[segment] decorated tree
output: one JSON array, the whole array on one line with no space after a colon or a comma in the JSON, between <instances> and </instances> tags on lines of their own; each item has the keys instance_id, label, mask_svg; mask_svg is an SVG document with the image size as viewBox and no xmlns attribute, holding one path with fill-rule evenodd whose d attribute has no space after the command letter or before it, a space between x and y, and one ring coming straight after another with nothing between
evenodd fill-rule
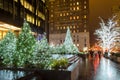
<instances>
[{"instance_id":1,"label":"decorated tree","mask_svg":"<svg viewBox=\"0 0 120 80\"><path fill-rule=\"evenodd\" d=\"M39 53L43 53L44 51L44 53L48 51L49 47L48 41L47 40L45 34L44 34L43 38L40 40L38 40L38 49Z\"/></svg>"},{"instance_id":2,"label":"decorated tree","mask_svg":"<svg viewBox=\"0 0 120 80\"><path fill-rule=\"evenodd\" d=\"M68 53L79 53L79 52L78 48L74 45L72 39L69 27L68 26L67 31L64 43L63 44L65 48L65 52Z\"/></svg>"},{"instance_id":3,"label":"decorated tree","mask_svg":"<svg viewBox=\"0 0 120 80\"><path fill-rule=\"evenodd\" d=\"M36 67L43 69L48 69L49 67L49 66L51 59L51 55L49 51L49 45L47 41L45 34L42 39L37 41L36 44L36 52L33 59L33 63L35 66Z\"/></svg>"},{"instance_id":4,"label":"decorated tree","mask_svg":"<svg viewBox=\"0 0 120 80\"><path fill-rule=\"evenodd\" d=\"M3 61L2 61L4 65L9 66L9 67L13 66L14 56L14 55L16 51L16 38L14 34L11 30L9 30L6 35L2 40L0 43L1 48L0 49L0 55Z\"/></svg>"},{"instance_id":5,"label":"decorated tree","mask_svg":"<svg viewBox=\"0 0 120 80\"><path fill-rule=\"evenodd\" d=\"M110 50L112 50L110 49L114 47L116 42L119 41L120 37L120 33L118 31L116 27L117 22L114 22L113 18L114 20L114 16L111 20L110 18L107 23L104 22L102 18L100 18L101 22L100 24L100 28L95 31L95 35L97 35L98 39L97 39L99 43L99 44L103 49L104 53L106 49L109 53Z\"/></svg>"},{"instance_id":6,"label":"decorated tree","mask_svg":"<svg viewBox=\"0 0 120 80\"><path fill-rule=\"evenodd\" d=\"M33 53L35 49L35 43L36 41L34 37L31 32L30 25L25 21L24 21L21 33L19 34L17 42L17 49L15 63L14 61L15 66L25 67L23 66L28 65L30 60L32 59Z\"/></svg>"}]
</instances>

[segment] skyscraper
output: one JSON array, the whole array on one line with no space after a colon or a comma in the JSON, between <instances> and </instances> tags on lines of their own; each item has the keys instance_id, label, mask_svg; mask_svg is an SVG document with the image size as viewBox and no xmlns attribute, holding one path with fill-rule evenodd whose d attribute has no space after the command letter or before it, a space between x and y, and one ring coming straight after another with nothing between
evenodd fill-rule
<instances>
[{"instance_id":1,"label":"skyscraper","mask_svg":"<svg viewBox=\"0 0 120 80\"><path fill-rule=\"evenodd\" d=\"M9 29L10 28L17 34L18 34L23 23L24 19L26 19L27 23L28 21L30 25L33 32L40 34L43 34L45 31L47 34L48 30L47 32L48 28L47 30L48 18L48 12L47 8L45 4L45 0L0 0L0 17L1 15L0 22L0 39L2 39Z\"/></svg>"},{"instance_id":2,"label":"skyscraper","mask_svg":"<svg viewBox=\"0 0 120 80\"><path fill-rule=\"evenodd\" d=\"M49 42L56 45L56 44L60 44L64 42L65 32L66 34L67 28L68 27L69 27L71 31L74 44L77 44L75 45L79 47L77 48L82 48L88 46L89 46L89 34L87 24L88 26L89 10L89 0L50 0L47 2L49 13L49 31L50 35L49 36Z\"/></svg>"},{"instance_id":3,"label":"skyscraper","mask_svg":"<svg viewBox=\"0 0 120 80\"><path fill-rule=\"evenodd\" d=\"M89 13L89 4L88 0L49 0L48 4L49 10L49 29L50 27L49 32L52 33L65 33L68 26L69 27L70 27L72 33L84 32L85 30L85 32L88 31L87 25L88 21Z\"/></svg>"}]
</instances>

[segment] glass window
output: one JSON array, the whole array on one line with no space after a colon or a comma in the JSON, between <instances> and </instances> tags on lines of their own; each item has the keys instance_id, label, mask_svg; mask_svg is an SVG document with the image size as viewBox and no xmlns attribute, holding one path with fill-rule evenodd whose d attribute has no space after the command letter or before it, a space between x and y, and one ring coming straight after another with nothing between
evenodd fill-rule
<instances>
[{"instance_id":1,"label":"glass window","mask_svg":"<svg viewBox=\"0 0 120 80\"><path fill-rule=\"evenodd\" d=\"M79 2L77 2L77 5L79 5Z\"/></svg>"},{"instance_id":2,"label":"glass window","mask_svg":"<svg viewBox=\"0 0 120 80\"><path fill-rule=\"evenodd\" d=\"M69 13L66 14L69 15Z\"/></svg>"},{"instance_id":3,"label":"glass window","mask_svg":"<svg viewBox=\"0 0 120 80\"><path fill-rule=\"evenodd\" d=\"M59 31L59 26L57 28Z\"/></svg>"},{"instance_id":4,"label":"glass window","mask_svg":"<svg viewBox=\"0 0 120 80\"><path fill-rule=\"evenodd\" d=\"M70 15L70 20L72 20L72 17Z\"/></svg>"},{"instance_id":5,"label":"glass window","mask_svg":"<svg viewBox=\"0 0 120 80\"><path fill-rule=\"evenodd\" d=\"M72 10L72 7L70 7L70 10Z\"/></svg>"},{"instance_id":6,"label":"glass window","mask_svg":"<svg viewBox=\"0 0 120 80\"><path fill-rule=\"evenodd\" d=\"M84 15L85 20L86 19L86 15Z\"/></svg>"},{"instance_id":7,"label":"glass window","mask_svg":"<svg viewBox=\"0 0 120 80\"><path fill-rule=\"evenodd\" d=\"M73 26L74 29L77 27Z\"/></svg>"},{"instance_id":8,"label":"glass window","mask_svg":"<svg viewBox=\"0 0 120 80\"><path fill-rule=\"evenodd\" d=\"M79 7L77 7L77 10L79 10Z\"/></svg>"},{"instance_id":9,"label":"glass window","mask_svg":"<svg viewBox=\"0 0 120 80\"><path fill-rule=\"evenodd\" d=\"M51 17L53 17L53 14L51 14Z\"/></svg>"},{"instance_id":10,"label":"glass window","mask_svg":"<svg viewBox=\"0 0 120 80\"><path fill-rule=\"evenodd\" d=\"M9 12L12 13L13 13L13 8L12 3L9 3Z\"/></svg>"},{"instance_id":11,"label":"glass window","mask_svg":"<svg viewBox=\"0 0 120 80\"><path fill-rule=\"evenodd\" d=\"M40 19L38 22L38 26L40 27Z\"/></svg>"},{"instance_id":12,"label":"glass window","mask_svg":"<svg viewBox=\"0 0 120 80\"><path fill-rule=\"evenodd\" d=\"M84 4L86 4L86 1L84 1Z\"/></svg>"},{"instance_id":13,"label":"glass window","mask_svg":"<svg viewBox=\"0 0 120 80\"><path fill-rule=\"evenodd\" d=\"M86 9L86 6L84 6L84 9Z\"/></svg>"},{"instance_id":14,"label":"glass window","mask_svg":"<svg viewBox=\"0 0 120 80\"><path fill-rule=\"evenodd\" d=\"M65 13L62 15L65 16Z\"/></svg>"},{"instance_id":15,"label":"glass window","mask_svg":"<svg viewBox=\"0 0 120 80\"><path fill-rule=\"evenodd\" d=\"M79 16L77 16L77 19L79 19Z\"/></svg>"},{"instance_id":16,"label":"glass window","mask_svg":"<svg viewBox=\"0 0 120 80\"><path fill-rule=\"evenodd\" d=\"M0 0L0 8L3 9L3 0Z\"/></svg>"},{"instance_id":17,"label":"glass window","mask_svg":"<svg viewBox=\"0 0 120 80\"><path fill-rule=\"evenodd\" d=\"M4 1L4 10L8 11L8 1Z\"/></svg>"},{"instance_id":18,"label":"glass window","mask_svg":"<svg viewBox=\"0 0 120 80\"><path fill-rule=\"evenodd\" d=\"M65 29L65 26L62 28Z\"/></svg>"},{"instance_id":19,"label":"glass window","mask_svg":"<svg viewBox=\"0 0 120 80\"><path fill-rule=\"evenodd\" d=\"M74 15L73 19L75 20L76 18Z\"/></svg>"},{"instance_id":20,"label":"glass window","mask_svg":"<svg viewBox=\"0 0 120 80\"><path fill-rule=\"evenodd\" d=\"M74 10L76 10L74 6L73 9Z\"/></svg>"},{"instance_id":21,"label":"glass window","mask_svg":"<svg viewBox=\"0 0 120 80\"><path fill-rule=\"evenodd\" d=\"M75 5L75 3L72 4Z\"/></svg>"},{"instance_id":22,"label":"glass window","mask_svg":"<svg viewBox=\"0 0 120 80\"><path fill-rule=\"evenodd\" d=\"M13 0L16 2L18 2L18 0Z\"/></svg>"}]
</instances>

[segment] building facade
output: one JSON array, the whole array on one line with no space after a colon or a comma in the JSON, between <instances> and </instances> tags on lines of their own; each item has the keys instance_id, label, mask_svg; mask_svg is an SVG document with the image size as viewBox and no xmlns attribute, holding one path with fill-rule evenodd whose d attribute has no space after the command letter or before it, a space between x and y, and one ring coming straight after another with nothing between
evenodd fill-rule
<instances>
[{"instance_id":1,"label":"building facade","mask_svg":"<svg viewBox=\"0 0 120 80\"><path fill-rule=\"evenodd\" d=\"M50 26L49 32L52 33L65 33L67 29L68 26L70 28L72 33L82 32L84 31L88 31L87 24L88 24L89 10L89 4L88 2L90 1L86 0L49 0L48 4L49 10L49 28Z\"/></svg>"},{"instance_id":2,"label":"building facade","mask_svg":"<svg viewBox=\"0 0 120 80\"><path fill-rule=\"evenodd\" d=\"M73 37L73 40L76 45L76 46L81 45L77 48L83 48L81 44L84 44L81 42L84 42L84 35L80 35L83 34L85 34L86 36L86 32L90 31L89 30L87 26L88 26L89 10L89 0L50 0L47 2L49 13L49 34L50 32L49 38L50 43L55 41L56 40L59 44L59 40L64 40L64 38L63 38L66 33L67 29L67 27L69 27L73 36L79 36L77 37ZM89 40L89 38L87 37L86 40ZM87 35L88 37L89 35L88 33ZM78 41L77 43L75 42ZM54 34L54 38L53 36ZM61 36L62 35L64 36ZM79 37L81 38L78 38ZM89 45L88 46L89 48Z\"/></svg>"},{"instance_id":3,"label":"building facade","mask_svg":"<svg viewBox=\"0 0 120 80\"><path fill-rule=\"evenodd\" d=\"M83 50L86 46L89 50L90 46L89 37L89 32L81 32L77 33L72 33L71 37L72 36L73 43L78 47L79 51L83 51ZM49 39L50 45L54 45L54 46L58 45L63 44L65 39L66 33L60 33L62 34L56 33L58 34L51 34L49 37L51 38Z\"/></svg>"},{"instance_id":4,"label":"building facade","mask_svg":"<svg viewBox=\"0 0 120 80\"><path fill-rule=\"evenodd\" d=\"M0 27L1 25L0 32L0 39L2 39L6 33L8 31L9 27L15 32L18 33L22 25L24 20L25 20L30 23L31 28L33 32L41 34L44 32L49 32L47 31L48 29L48 11L44 0L0 0L0 17L1 15L0 22Z\"/></svg>"}]
</instances>

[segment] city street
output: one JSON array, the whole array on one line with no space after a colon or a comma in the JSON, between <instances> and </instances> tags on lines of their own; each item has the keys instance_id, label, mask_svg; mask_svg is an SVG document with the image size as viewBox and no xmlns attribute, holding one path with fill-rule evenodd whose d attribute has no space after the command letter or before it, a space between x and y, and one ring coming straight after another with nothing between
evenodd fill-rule
<instances>
[{"instance_id":1,"label":"city street","mask_svg":"<svg viewBox=\"0 0 120 80\"><path fill-rule=\"evenodd\" d=\"M114 62L110 60L103 57L99 58L98 56L94 57L90 57L86 59L81 59L80 71L80 75L78 80L120 80L120 64Z\"/></svg>"}]
</instances>

